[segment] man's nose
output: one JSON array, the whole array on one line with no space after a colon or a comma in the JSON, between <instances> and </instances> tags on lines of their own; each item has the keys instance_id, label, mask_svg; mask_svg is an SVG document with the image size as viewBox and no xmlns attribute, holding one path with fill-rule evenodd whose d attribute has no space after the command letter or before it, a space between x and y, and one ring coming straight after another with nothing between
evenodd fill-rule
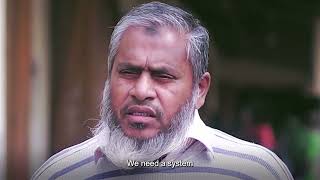
<instances>
[{"instance_id":1,"label":"man's nose","mask_svg":"<svg viewBox=\"0 0 320 180\"><path fill-rule=\"evenodd\" d=\"M155 98L156 96L155 88L153 83L152 81L152 77L147 73L143 72L135 82L134 87L130 90L129 94L134 97L138 100L142 101L147 100L151 100Z\"/></svg>"}]
</instances>

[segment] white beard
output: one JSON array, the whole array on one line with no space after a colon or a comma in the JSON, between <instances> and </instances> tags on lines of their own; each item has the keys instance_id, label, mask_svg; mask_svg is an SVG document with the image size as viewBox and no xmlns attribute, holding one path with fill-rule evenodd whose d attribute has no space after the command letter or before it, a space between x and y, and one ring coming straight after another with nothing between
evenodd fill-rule
<instances>
[{"instance_id":1,"label":"white beard","mask_svg":"<svg viewBox=\"0 0 320 180\"><path fill-rule=\"evenodd\" d=\"M177 153L183 149L188 139L187 134L188 130L194 119L195 105L197 90L193 90L192 95L174 116L171 120L171 124L168 130L161 132L156 136L152 138L141 140L142 139L131 138L126 136L119 125L114 112L111 107L110 88L108 80L105 86L101 112L101 120L94 132L94 136L98 137L98 143L101 150L112 163L118 167L126 169L129 169L128 164L128 160L133 160L141 162L146 161L153 161L168 153Z\"/></svg>"}]
</instances>

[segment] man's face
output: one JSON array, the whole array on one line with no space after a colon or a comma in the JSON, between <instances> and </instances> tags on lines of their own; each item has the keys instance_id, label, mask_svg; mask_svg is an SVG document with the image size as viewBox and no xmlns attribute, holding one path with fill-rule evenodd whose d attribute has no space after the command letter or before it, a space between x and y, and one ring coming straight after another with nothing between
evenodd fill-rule
<instances>
[{"instance_id":1,"label":"man's face","mask_svg":"<svg viewBox=\"0 0 320 180\"><path fill-rule=\"evenodd\" d=\"M122 131L129 137L140 139L146 139L154 137L161 131L165 131L170 127L172 118L191 96L192 92L192 70L186 55L186 41L185 36L171 29L165 28L159 28L156 33L143 27L130 27L124 34L120 42L120 45L112 69L110 82L111 86L111 105Z\"/></svg>"}]
</instances>

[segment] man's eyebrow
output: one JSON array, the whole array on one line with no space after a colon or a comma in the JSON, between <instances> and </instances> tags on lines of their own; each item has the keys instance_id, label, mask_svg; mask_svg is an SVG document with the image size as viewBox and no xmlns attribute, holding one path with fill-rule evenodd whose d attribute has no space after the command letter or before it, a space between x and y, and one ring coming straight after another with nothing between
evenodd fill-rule
<instances>
[{"instance_id":1,"label":"man's eyebrow","mask_svg":"<svg viewBox=\"0 0 320 180\"><path fill-rule=\"evenodd\" d=\"M151 73L156 74L172 74L170 75L178 76L180 73L176 70L174 68L168 67L154 67L156 68L150 67L149 69Z\"/></svg>"},{"instance_id":2,"label":"man's eyebrow","mask_svg":"<svg viewBox=\"0 0 320 180\"><path fill-rule=\"evenodd\" d=\"M120 69L129 69L138 70L136 71L140 70L140 72L143 68L139 66L128 63L119 63L117 67L118 71Z\"/></svg>"},{"instance_id":3,"label":"man's eyebrow","mask_svg":"<svg viewBox=\"0 0 320 180\"><path fill-rule=\"evenodd\" d=\"M154 74L166 74L179 75L179 72L173 68L165 66L162 66L158 67L148 67L148 71L149 71ZM136 71L143 71L144 69L144 68L138 65L130 64L132 63L122 62L124 63L119 63L117 66L117 70L128 69Z\"/></svg>"},{"instance_id":4,"label":"man's eyebrow","mask_svg":"<svg viewBox=\"0 0 320 180\"><path fill-rule=\"evenodd\" d=\"M172 73L168 68L164 67L161 67L157 68L149 68L149 70L153 73L160 74L164 73L168 74Z\"/></svg>"}]
</instances>

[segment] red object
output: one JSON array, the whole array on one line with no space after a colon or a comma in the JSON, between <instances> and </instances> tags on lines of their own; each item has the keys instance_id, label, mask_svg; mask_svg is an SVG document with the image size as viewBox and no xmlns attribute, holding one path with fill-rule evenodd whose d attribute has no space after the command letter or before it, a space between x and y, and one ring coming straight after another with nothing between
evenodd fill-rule
<instances>
[{"instance_id":1,"label":"red object","mask_svg":"<svg viewBox=\"0 0 320 180\"><path fill-rule=\"evenodd\" d=\"M273 131L272 126L269 124L265 123L257 126L257 137L259 141L260 144L265 147L271 150L274 150L276 146L276 140Z\"/></svg>"}]
</instances>

